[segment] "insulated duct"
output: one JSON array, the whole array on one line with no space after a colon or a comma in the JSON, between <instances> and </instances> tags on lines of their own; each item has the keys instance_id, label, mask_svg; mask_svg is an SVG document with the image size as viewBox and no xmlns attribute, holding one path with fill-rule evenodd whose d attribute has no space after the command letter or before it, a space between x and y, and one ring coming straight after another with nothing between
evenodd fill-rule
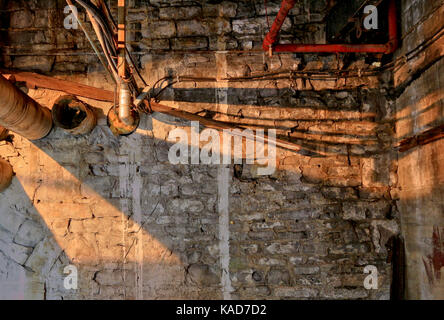
<instances>
[{"instance_id":1,"label":"insulated duct","mask_svg":"<svg viewBox=\"0 0 444 320\"><path fill-rule=\"evenodd\" d=\"M0 74L0 126L15 132L20 135L30 140L35 140L40 139L48 135L52 128L52 120L51 113L49 109L40 105L35 101L24 93Z\"/></svg>"}]
</instances>

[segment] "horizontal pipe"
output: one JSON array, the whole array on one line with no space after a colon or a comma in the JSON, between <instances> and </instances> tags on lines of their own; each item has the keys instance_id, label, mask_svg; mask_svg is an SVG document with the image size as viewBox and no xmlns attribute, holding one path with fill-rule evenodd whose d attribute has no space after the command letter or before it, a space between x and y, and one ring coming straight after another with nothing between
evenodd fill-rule
<instances>
[{"instance_id":1,"label":"horizontal pipe","mask_svg":"<svg viewBox=\"0 0 444 320\"><path fill-rule=\"evenodd\" d=\"M270 30L263 40L263 49L267 51L271 50L277 52L314 53L379 53L388 54L392 53L397 49L398 45L397 12L396 9L396 0L390 0L388 18L389 16L389 41L385 44L282 44L274 45L277 39L278 34L289 12L295 4L295 0L282 0L281 8Z\"/></svg>"},{"instance_id":2,"label":"horizontal pipe","mask_svg":"<svg viewBox=\"0 0 444 320\"><path fill-rule=\"evenodd\" d=\"M11 183L13 175L13 171L11 166L7 161L0 157L0 192L3 192Z\"/></svg>"},{"instance_id":3,"label":"horizontal pipe","mask_svg":"<svg viewBox=\"0 0 444 320\"><path fill-rule=\"evenodd\" d=\"M50 110L47 108L42 106L28 96L0 74L0 125L30 140L35 140L40 139L48 135L52 128L53 124Z\"/></svg>"}]
</instances>

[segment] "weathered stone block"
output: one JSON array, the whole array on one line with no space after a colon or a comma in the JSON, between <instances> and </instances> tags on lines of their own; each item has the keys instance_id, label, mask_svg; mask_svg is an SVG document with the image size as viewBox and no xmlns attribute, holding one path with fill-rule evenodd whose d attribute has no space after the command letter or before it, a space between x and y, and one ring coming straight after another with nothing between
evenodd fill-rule
<instances>
[{"instance_id":1,"label":"weathered stone block","mask_svg":"<svg viewBox=\"0 0 444 320\"><path fill-rule=\"evenodd\" d=\"M172 49L176 50L193 49L204 49L208 47L208 39L204 37L192 37L190 38L175 38L171 40L172 42Z\"/></svg>"},{"instance_id":2,"label":"weathered stone block","mask_svg":"<svg viewBox=\"0 0 444 320\"><path fill-rule=\"evenodd\" d=\"M195 264L191 264L193 265L190 265L187 271L188 271L188 276L192 283L194 283L200 286L207 286L216 285L220 283L220 277L207 265Z\"/></svg>"}]
</instances>

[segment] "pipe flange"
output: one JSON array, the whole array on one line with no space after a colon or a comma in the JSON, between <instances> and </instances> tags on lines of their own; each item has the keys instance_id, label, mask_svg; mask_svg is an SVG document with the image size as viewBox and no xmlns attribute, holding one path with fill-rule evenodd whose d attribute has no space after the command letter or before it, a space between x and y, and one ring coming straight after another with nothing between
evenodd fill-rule
<instances>
[{"instance_id":1,"label":"pipe flange","mask_svg":"<svg viewBox=\"0 0 444 320\"><path fill-rule=\"evenodd\" d=\"M71 95L64 95L55 102L51 111L54 124L57 126L74 135L88 134L94 129L97 124L97 118L93 110L90 106Z\"/></svg>"},{"instance_id":2,"label":"pipe flange","mask_svg":"<svg viewBox=\"0 0 444 320\"><path fill-rule=\"evenodd\" d=\"M118 112L115 106L110 108L107 117L108 126L114 135L119 136L124 136L132 134L138 127L140 122L140 116L138 112L132 109L131 114L135 122L131 125L127 125L119 119Z\"/></svg>"}]
</instances>

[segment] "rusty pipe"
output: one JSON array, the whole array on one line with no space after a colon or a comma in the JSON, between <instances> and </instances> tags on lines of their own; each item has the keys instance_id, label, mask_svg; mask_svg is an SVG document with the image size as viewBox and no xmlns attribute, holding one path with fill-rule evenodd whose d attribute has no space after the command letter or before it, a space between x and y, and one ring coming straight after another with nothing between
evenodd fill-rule
<instances>
[{"instance_id":1,"label":"rusty pipe","mask_svg":"<svg viewBox=\"0 0 444 320\"><path fill-rule=\"evenodd\" d=\"M132 95L128 84L129 80L127 71L126 52L126 0L118 0L118 71L120 79L119 94L119 119L126 125L130 126L134 124L134 119L132 115L131 109L132 103Z\"/></svg>"},{"instance_id":2,"label":"rusty pipe","mask_svg":"<svg viewBox=\"0 0 444 320\"><path fill-rule=\"evenodd\" d=\"M281 6L280 10L269 32L264 39L263 44L263 49L266 51L285 52L308 53L317 53L321 52L332 53L346 53L355 52L392 54L398 47L397 13L396 6L396 0L390 0L388 17L389 19L389 41L385 44L282 44L274 45L277 39L277 36L289 12L295 4L295 0L283 0Z\"/></svg>"},{"instance_id":3,"label":"rusty pipe","mask_svg":"<svg viewBox=\"0 0 444 320\"><path fill-rule=\"evenodd\" d=\"M397 49L399 45L398 34L398 23L397 19L396 0L390 0L388 12L388 16L389 22L388 20L389 30L389 40L387 44L388 50L389 51L385 53L392 53Z\"/></svg>"},{"instance_id":4,"label":"rusty pipe","mask_svg":"<svg viewBox=\"0 0 444 320\"><path fill-rule=\"evenodd\" d=\"M88 134L94 129L97 123L97 118L93 110L90 106L71 95L64 95L55 102L52 109L52 114L54 125L61 128L74 135Z\"/></svg>"},{"instance_id":5,"label":"rusty pipe","mask_svg":"<svg viewBox=\"0 0 444 320\"><path fill-rule=\"evenodd\" d=\"M40 139L48 135L52 128L52 119L50 110L47 108L42 106L24 93L0 74L0 125L30 140L35 140Z\"/></svg>"},{"instance_id":6,"label":"rusty pipe","mask_svg":"<svg viewBox=\"0 0 444 320\"><path fill-rule=\"evenodd\" d=\"M3 192L11 183L13 175L13 171L11 166L7 161L0 157L0 192Z\"/></svg>"}]
</instances>

